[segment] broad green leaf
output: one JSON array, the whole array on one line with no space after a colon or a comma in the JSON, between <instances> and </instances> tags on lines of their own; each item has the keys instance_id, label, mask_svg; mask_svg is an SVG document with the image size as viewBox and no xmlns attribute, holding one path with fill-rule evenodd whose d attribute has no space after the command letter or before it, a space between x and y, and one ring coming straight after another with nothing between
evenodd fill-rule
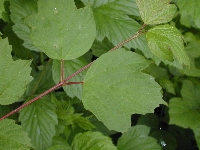
<instances>
[{"instance_id":1,"label":"broad green leaf","mask_svg":"<svg viewBox=\"0 0 200 150\"><path fill-rule=\"evenodd\" d=\"M124 1L116 0L106 0L102 1L90 0L82 0L86 5L90 5L93 9L94 17L96 24L97 33L97 37L96 37L98 41L103 41L103 40L106 36L110 42L111 41L114 45L116 45L126 40L136 34L141 27L139 23L132 19L127 15L136 16L138 15L138 9L137 11L135 0L122 0ZM145 37L141 36L137 38L124 45L129 48L148 49L147 43Z\"/></svg>"},{"instance_id":2,"label":"broad green leaf","mask_svg":"<svg viewBox=\"0 0 200 150\"><path fill-rule=\"evenodd\" d=\"M11 0L10 3L10 10L11 14L10 16L13 23L14 21L13 30L16 35L24 41L23 46L31 50L38 52L40 52L40 50L34 46L31 40L30 39L30 30L26 23L25 25L24 18L32 14L36 14L37 12L37 1L29 0Z\"/></svg>"},{"instance_id":3,"label":"broad green leaf","mask_svg":"<svg viewBox=\"0 0 200 150\"><path fill-rule=\"evenodd\" d=\"M181 98L172 98L169 103L169 108L170 124L175 124L182 127L187 128L196 128L196 126L200 126L200 103L199 99L200 95L199 88L200 90L200 83L199 81L193 82L189 80L184 80L183 82L183 86L181 92L182 96L182 100Z\"/></svg>"},{"instance_id":4,"label":"broad green leaf","mask_svg":"<svg viewBox=\"0 0 200 150\"><path fill-rule=\"evenodd\" d=\"M86 65L87 65L87 63L82 56L81 58L70 60L68 60L64 61L64 77L67 78L67 77L75 72ZM65 86L63 88L65 92L66 92L68 96L72 97L72 98L76 96L78 98L81 100L82 98L82 85L80 84L73 84L75 85L71 85ZM52 69L53 79L55 83L58 83L60 81L61 77L61 62L57 60L53 60L53 64ZM85 70L84 72L82 72L70 80L68 81L71 82L82 82L84 78L85 74Z\"/></svg>"},{"instance_id":5,"label":"broad green leaf","mask_svg":"<svg viewBox=\"0 0 200 150\"><path fill-rule=\"evenodd\" d=\"M95 23L93 17L92 11L90 7L86 7L79 9L77 9L73 0L56 0L58 1L52 0L43 0L38 2L38 13L30 16L25 19L25 22L30 26L31 30L30 37L33 43L36 47L44 52L49 57L53 59L64 60L74 59L82 55L88 51L92 45L96 35Z\"/></svg>"},{"instance_id":6,"label":"broad green leaf","mask_svg":"<svg viewBox=\"0 0 200 150\"><path fill-rule=\"evenodd\" d=\"M187 66L191 65L190 64L189 58L186 53L184 49L183 41L181 35L180 31L174 27L169 25L159 25L149 30L146 35L149 47L152 53L157 56L167 60L172 61L174 58L178 60L181 64L185 64Z\"/></svg>"},{"instance_id":7,"label":"broad green leaf","mask_svg":"<svg viewBox=\"0 0 200 150\"><path fill-rule=\"evenodd\" d=\"M6 119L1 121L0 122L0 149L3 150L30 150L30 148L33 148L32 144L30 143L30 139L27 134L27 133L22 130L21 126L17 125L14 120Z\"/></svg>"},{"instance_id":8,"label":"broad green leaf","mask_svg":"<svg viewBox=\"0 0 200 150\"><path fill-rule=\"evenodd\" d=\"M71 146L73 150L117 150L117 149L114 145L109 137L105 136L98 132L84 132L86 133L81 133L77 134L74 138Z\"/></svg>"},{"instance_id":9,"label":"broad green leaf","mask_svg":"<svg viewBox=\"0 0 200 150\"><path fill-rule=\"evenodd\" d=\"M0 51L0 65L1 63L0 72L0 104L2 105L6 105L11 104L19 100L17 99L20 98L24 92L27 84L32 80L32 77L30 75L31 70L30 66L31 62L30 60L18 60L14 61L12 60L11 51L11 47L8 43L8 40L6 39L2 39L4 40L0 40L0 46L1 44ZM17 93L16 91L17 89Z\"/></svg>"},{"instance_id":10,"label":"broad green leaf","mask_svg":"<svg viewBox=\"0 0 200 150\"><path fill-rule=\"evenodd\" d=\"M180 10L181 17L180 20L181 24L182 24L188 27L192 26L200 28L200 8L199 10L200 5L200 1L198 0L194 0L190 1L186 0L177 0L175 1L178 6Z\"/></svg>"},{"instance_id":11,"label":"broad green leaf","mask_svg":"<svg viewBox=\"0 0 200 150\"><path fill-rule=\"evenodd\" d=\"M46 150L72 150L71 147L69 147L62 145L55 145L51 147Z\"/></svg>"},{"instance_id":12,"label":"broad green leaf","mask_svg":"<svg viewBox=\"0 0 200 150\"><path fill-rule=\"evenodd\" d=\"M166 23L170 21L171 21L174 16L176 12L176 6L173 4L169 4L171 0L136 0L137 5L139 9L140 14L142 19L145 24L157 24Z\"/></svg>"},{"instance_id":13,"label":"broad green leaf","mask_svg":"<svg viewBox=\"0 0 200 150\"><path fill-rule=\"evenodd\" d=\"M161 149L160 145L157 144L157 140L149 136L150 128L146 126L142 125L138 125L133 127L132 127L125 133L119 138L117 145L118 150L159 150Z\"/></svg>"},{"instance_id":14,"label":"broad green leaf","mask_svg":"<svg viewBox=\"0 0 200 150\"><path fill-rule=\"evenodd\" d=\"M144 114L153 112L155 108L161 104L165 104L160 93L161 87L155 82L153 77L142 72L140 72L150 64L150 61L146 60L141 56L137 54L132 52L128 52L123 49L117 50L103 55L95 61L88 71L84 80L83 91L83 100L84 107L90 111L111 130L123 132L127 131L131 125L131 114ZM116 120L121 120L117 122Z\"/></svg>"},{"instance_id":15,"label":"broad green leaf","mask_svg":"<svg viewBox=\"0 0 200 150\"><path fill-rule=\"evenodd\" d=\"M57 123L57 117L55 107L51 102L49 97L47 96L46 96L37 101L30 105L20 111L20 115L19 119L21 122L22 127L28 134L31 139L31 141L36 148L39 149L45 149L52 145L52 139L55 134L55 126Z\"/></svg>"}]
</instances>

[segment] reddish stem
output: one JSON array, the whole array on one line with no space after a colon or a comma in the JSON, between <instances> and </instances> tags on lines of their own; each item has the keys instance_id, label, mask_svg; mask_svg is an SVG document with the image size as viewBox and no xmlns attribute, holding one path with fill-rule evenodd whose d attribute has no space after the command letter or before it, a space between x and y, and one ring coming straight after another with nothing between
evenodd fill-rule
<instances>
[{"instance_id":1,"label":"reddish stem","mask_svg":"<svg viewBox=\"0 0 200 150\"><path fill-rule=\"evenodd\" d=\"M32 103L44 96L57 89L58 88L63 86L63 83L58 83L58 84L49 89L36 97L29 101L25 103L19 107L12 111L7 114L1 118L0 117L0 121L8 117L22 109Z\"/></svg>"},{"instance_id":2,"label":"reddish stem","mask_svg":"<svg viewBox=\"0 0 200 150\"><path fill-rule=\"evenodd\" d=\"M71 75L69 76L64 80L63 81L64 75L64 70L62 70L64 68L63 64L64 66L64 60L61 60L61 78L61 82L57 84L51 88L34 98L27 102L22 105L14 110L10 112L4 116L0 118L0 121L8 117L22 109L27 106L44 96L57 89L58 88L59 88L65 85L78 84L83 84L83 82L68 82L67 84L67 80L68 81L75 76L78 75L78 74L91 66L93 62L92 62L88 64ZM142 31L146 25L144 23L143 25L135 35L123 42L119 44L110 50L108 50L110 51L108 52L113 51L117 49L130 41L147 32L142 32Z\"/></svg>"}]
</instances>

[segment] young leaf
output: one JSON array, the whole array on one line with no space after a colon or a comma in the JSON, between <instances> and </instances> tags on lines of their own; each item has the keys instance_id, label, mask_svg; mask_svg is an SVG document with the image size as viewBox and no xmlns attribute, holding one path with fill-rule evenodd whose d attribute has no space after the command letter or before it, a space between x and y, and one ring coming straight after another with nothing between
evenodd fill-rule
<instances>
[{"instance_id":1,"label":"young leaf","mask_svg":"<svg viewBox=\"0 0 200 150\"><path fill-rule=\"evenodd\" d=\"M137 5L139 9L140 14L142 19L145 24L157 24L166 23L170 21L171 21L174 16L176 12L176 6L173 4L169 4L171 0L136 0Z\"/></svg>"},{"instance_id":2,"label":"young leaf","mask_svg":"<svg viewBox=\"0 0 200 150\"><path fill-rule=\"evenodd\" d=\"M200 104L199 100L200 94L199 90L200 88L200 83L199 81L194 83L193 82L189 80L185 80L184 82L183 80L183 86L181 92L182 96L182 100L181 98L174 98L170 100L169 104L169 108L170 124L175 124L182 127L187 128L196 128L196 126L200 126L200 114L199 109Z\"/></svg>"},{"instance_id":3,"label":"young leaf","mask_svg":"<svg viewBox=\"0 0 200 150\"><path fill-rule=\"evenodd\" d=\"M168 25L159 25L149 30L146 35L149 47L153 54L164 59L166 59L170 61L172 61L174 57L182 64L184 64L187 66L191 65L190 64L189 58L184 50L183 40L182 39L180 31L175 28L175 27Z\"/></svg>"},{"instance_id":4,"label":"young leaf","mask_svg":"<svg viewBox=\"0 0 200 150\"><path fill-rule=\"evenodd\" d=\"M28 17L24 21L31 27L31 32L30 36L32 41L35 46L47 54L47 56L53 59L64 60L74 59L82 55L88 51L92 44L95 38L96 34L95 23L93 17L92 11L90 7L80 8L82 9L77 9L73 0L56 0L58 1L52 0L43 0L38 2L38 13Z\"/></svg>"},{"instance_id":5,"label":"young leaf","mask_svg":"<svg viewBox=\"0 0 200 150\"><path fill-rule=\"evenodd\" d=\"M0 46L1 44L0 51L0 65L1 63L0 72L0 104L2 105L6 105L11 104L19 100L17 99L20 97L21 97L25 90L26 86L32 79L31 75L30 77L31 68L29 67L31 63L31 61L29 60L18 60L14 61L12 60L11 51L11 46L9 46L7 38L2 40L0 40ZM17 89L17 93L16 91Z\"/></svg>"},{"instance_id":6,"label":"young leaf","mask_svg":"<svg viewBox=\"0 0 200 150\"><path fill-rule=\"evenodd\" d=\"M64 61L64 76L65 78L72 74L79 69L85 66L87 63L83 57L80 58L71 60L68 60ZM82 98L82 85L80 84L73 84L75 85L64 86L63 88L65 92L66 92L68 96L72 97L72 98L76 96L78 98L81 100ZM58 83L60 81L61 77L61 62L57 60L53 60L53 64L52 69L53 79L55 83ZM85 72L82 72L69 81L70 82L82 82L84 78L85 74Z\"/></svg>"},{"instance_id":7,"label":"young leaf","mask_svg":"<svg viewBox=\"0 0 200 150\"><path fill-rule=\"evenodd\" d=\"M126 40L134 35L141 27L141 25L137 22L129 17L128 15L132 15L137 16L138 14L138 10L136 6L135 0L122 0L124 1L114 0L110 1L106 0L107 1L81 0L87 5L89 5L93 7L94 18L96 23L97 35L97 37L96 37L98 41L102 41L105 37L115 45L116 45ZM131 41L125 45L126 47L131 48L131 47L141 49L148 49L147 43L146 40L144 36L141 36Z\"/></svg>"},{"instance_id":8,"label":"young leaf","mask_svg":"<svg viewBox=\"0 0 200 150\"><path fill-rule=\"evenodd\" d=\"M81 133L77 134L74 138L71 146L73 150L117 150L117 149L113 144L110 138L101 134L102 133L96 132L92 132L88 131L90 132Z\"/></svg>"},{"instance_id":9,"label":"young leaf","mask_svg":"<svg viewBox=\"0 0 200 150\"><path fill-rule=\"evenodd\" d=\"M50 146L51 146L52 142L52 139L55 134L55 126L57 123L57 116L55 110L56 112L54 105L51 103L50 98L46 97L44 97L23 109L22 110L20 113L19 119L21 122L22 127L28 134L31 139L32 142L37 149L45 149Z\"/></svg>"},{"instance_id":10,"label":"young leaf","mask_svg":"<svg viewBox=\"0 0 200 150\"><path fill-rule=\"evenodd\" d=\"M30 148L33 148L32 143L31 145L30 140L27 134L27 133L22 130L21 126L15 124L14 120L6 119L1 121L0 122L0 149L5 150L30 150Z\"/></svg>"},{"instance_id":11,"label":"young leaf","mask_svg":"<svg viewBox=\"0 0 200 150\"><path fill-rule=\"evenodd\" d=\"M27 48L28 49L33 50L31 51L42 52L37 48L35 47L30 39L30 30L26 23L25 25L24 18L32 14L36 14L37 12L37 1L29 0L13 0L8 2L10 2L10 11L11 13L10 17L13 23L14 23L13 27L13 31L14 31L16 35L24 41L23 46Z\"/></svg>"},{"instance_id":12,"label":"young leaf","mask_svg":"<svg viewBox=\"0 0 200 150\"><path fill-rule=\"evenodd\" d=\"M118 150L146 150L161 149L160 145L157 144L157 140L149 136L150 128L146 126L142 125L138 125L133 127L132 127L125 133L119 138L117 145Z\"/></svg>"},{"instance_id":13,"label":"young leaf","mask_svg":"<svg viewBox=\"0 0 200 150\"><path fill-rule=\"evenodd\" d=\"M186 25L184 26L190 27L191 25L200 28L200 8L199 10L200 5L200 1L198 0L189 1L187 0L176 0L175 2L178 6L180 10L181 17L180 20L181 24Z\"/></svg>"},{"instance_id":14,"label":"young leaf","mask_svg":"<svg viewBox=\"0 0 200 150\"><path fill-rule=\"evenodd\" d=\"M162 96L160 92L161 88L153 79L153 77L141 72L141 70L147 67L150 63L149 61L145 59L141 56L137 54L132 52L128 52L123 49L120 49L115 51L104 54L94 62L94 63L88 71L84 80L83 91L83 96L82 100L85 108L89 110L101 121L111 130L123 132L127 131L131 124L131 114L135 113L142 114L153 112L155 107L165 103L162 99Z\"/></svg>"}]
</instances>

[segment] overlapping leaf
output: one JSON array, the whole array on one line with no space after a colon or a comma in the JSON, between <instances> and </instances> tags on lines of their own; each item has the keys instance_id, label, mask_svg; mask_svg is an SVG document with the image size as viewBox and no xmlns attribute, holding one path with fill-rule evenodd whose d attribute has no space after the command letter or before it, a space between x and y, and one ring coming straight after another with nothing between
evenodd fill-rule
<instances>
[{"instance_id":1,"label":"overlapping leaf","mask_svg":"<svg viewBox=\"0 0 200 150\"><path fill-rule=\"evenodd\" d=\"M27 133L22 130L21 126L15 124L14 121L15 120L4 119L6 120L0 121L0 149L5 150L30 150L30 148L33 148L32 144L30 143L30 139L27 134Z\"/></svg>"},{"instance_id":2,"label":"overlapping leaf","mask_svg":"<svg viewBox=\"0 0 200 150\"><path fill-rule=\"evenodd\" d=\"M136 0L137 5L139 9L140 14L142 19L145 24L157 24L166 23L170 21L171 21L175 14L176 10L176 6L173 4L169 4L171 0Z\"/></svg>"},{"instance_id":3,"label":"overlapping leaf","mask_svg":"<svg viewBox=\"0 0 200 150\"><path fill-rule=\"evenodd\" d=\"M188 27L192 26L200 28L200 8L199 10L200 5L200 1L198 0L194 0L190 1L186 0L175 0L175 1L178 6L180 10L181 17L180 20L181 24L182 24Z\"/></svg>"},{"instance_id":4,"label":"overlapping leaf","mask_svg":"<svg viewBox=\"0 0 200 150\"><path fill-rule=\"evenodd\" d=\"M80 133L75 136L72 143L72 146L71 146L73 150L117 150L117 147L115 147L110 138L101 134L102 133L96 132L87 132L83 133Z\"/></svg>"},{"instance_id":5,"label":"overlapping leaf","mask_svg":"<svg viewBox=\"0 0 200 150\"><path fill-rule=\"evenodd\" d=\"M199 131L200 125L200 100L199 102L200 93L199 88L200 90L200 83L198 80L194 80L193 82L189 80L184 80L183 82L183 86L181 92L182 96L182 100L181 98L173 98L170 100L169 107L170 124L174 124L185 128L189 128L193 129L198 146L200 149L200 139L199 141L200 133L200 129Z\"/></svg>"},{"instance_id":6,"label":"overlapping leaf","mask_svg":"<svg viewBox=\"0 0 200 150\"><path fill-rule=\"evenodd\" d=\"M46 97L42 98L38 101L37 101L25 108L20 112L20 116L19 119L21 122L22 127L28 134L31 139L32 142L37 149L45 149L50 146L51 146L52 139L55 134L55 126L57 123L57 116L55 110L55 106L50 102L50 98Z\"/></svg>"},{"instance_id":7,"label":"overlapping leaf","mask_svg":"<svg viewBox=\"0 0 200 150\"><path fill-rule=\"evenodd\" d=\"M35 51L40 52L40 50L34 46L31 40L30 39L30 30L26 23L25 25L24 18L25 18L30 15L37 13L37 1L29 0L14 0L10 1L10 10L11 14L10 16L13 23L14 21L13 30L16 35L24 41L23 46L24 46L29 49Z\"/></svg>"},{"instance_id":8,"label":"overlapping leaf","mask_svg":"<svg viewBox=\"0 0 200 150\"><path fill-rule=\"evenodd\" d=\"M125 0L121 1L119 0L115 0L109 1L111 0L102 1L86 0L82 0L86 5L90 5L93 9L94 17L96 23L97 35L97 40L101 41L106 37L115 45L116 45L126 40L134 35L141 27L141 25L137 22L129 17L128 15L137 16L138 16L138 9L136 6L135 0ZM131 41L125 45L126 47L131 48L131 47L141 49L148 49L148 48L145 37L141 36Z\"/></svg>"},{"instance_id":9,"label":"overlapping leaf","mask_svg":"<svg viewBox=\"0 0 200 150\"><path fill-rule=\"evenodd\" d=\"M176 59L182 64L184 64L187 66L191 65L190 64L189 58L186 53L184 49L183 41L181 35L181 33L175 27L168 25L159 25L149 30L147 34L146 35L149 47L153 54L164 59L171 61L175 58Z\"/></svg>"},{"instance_id":10,"label":"overlapping leaf","mask_svg":"<svg viewBox=\"0 0 200 150\"><path fill-rule=\"evenodd\" d=\"M200 40L198 39L191 39L193 40L189 43L188 43L186 48L185 49L190 59L190 68L185 68L182 70L181 71L185 74L189 76L198 77L200 77L200 69L198 68L197 68L199 65L196 66L195 63L195 59L199 57L200 57Z\"/></svg>"},{"instance_id":11,"label":"overlapping leaf","mask_svg":"<svg viewBox=\"0 0 200 150\"><path fill-rule=\"evenodd\" d=\"M119 138L117 145L118 150L150 150L159 150L161 149L160 145L157 144L157 140L149 136L150 128L146 126L142 125L138 125L134 127L132 127L125 133Z\"/></svg>"},{"instance_id":12,"label":"overlapping leaf","mask_svg":"<svg viewBox=\"0 0 200 150\"><path fill-rule=\"evenodd\" d=\"M65 78L72 74L78 70L86 65L88 63L84 60L85 59L81 57L81 58L70 60L68 60L64 61L64 76ZM75 97L75 96L81 100L82 94L82 85L80 84L73 84L75 85L64 86L63 88L66 93L71 97ZM56 60L53 61L52 71L54 82L57 83L60 81L61 77L61 65L60 61ZM82 72L69 81L70 82L82 82L84 78L85 72Z\"/></svg>"},{"instance_id":13,"label":"overlapping leaf","mask_svg":"<svg viewBox=\"0 0 200 150\"><path fill-rule=\"evenodd\" d=\"M200 90L200 82L198 81L194 82L187 80L186 79L183 83L183 86L181 92L182 96L182 100L181 98L174 98L170 100L169 106L170 124L175 124L182 127L187 128L196 128L196 126L200 126L200 111L199 113L200 106L199 108L200 104L199 98L200 96L199 88Z\"/></svg>"},{"instance_id":14,"label":"overlapping leaf","mask_svg":"<svg viewBox=\"0 0 200 150\"><path fill-rule=\"evenodd\" d=\"M30 66L31 62L30 60L18 60L14 61L12 60L11 51L11 46L9 46L7 39L3 39L5 40L0 40L0 46L1 44L0 51L0 65L1 63L0 72L0 104L2 105L6 105L11 104L19 100L17 99L20 97L21 97L25 90L26 86L32 79L32 78L30 75L31 70ZM17 93L16 91L17 89Z\"/></svg>"},{"instance_id":15,"label":"overlapping leaf","mask_svg":"<svg viewBox=\"0 0 200 150\"><path fill-rule=\"evenodd\" d=\"M151 63L145 59L141 56L135 53L125 51L124 49L120 49L103 55L98 59L97 59L88 71L84 80L83 91L83 98L82 100L85 108L89 110L101 121L110 129L122 132L127 131L131 124L131 114L137 113L140 114L144 114L149 112L153 112L155 107L159 106L159 104L164 104L160 91L161 89L159 85L154 81L152 76L142 73L141 70L147 67ZM117 122L116 120L121 120Z\"/></svg>"},{"instance_id":16,"label":"overlapping leaf","mask_svg":"<svg viewBox=\"0 0 200 150\"><path fill-rule=\"evenodd\" d=\"M99 57L103 54L107 52L115 46L106 38L105 38L102 42L95 40L91 48L92 50L93 55L96 55L94 56Z\"/></svg>"},{"instance_id":17,"label":"overlapping leaf","mask_svg":"<svg viewBox=\"0 0 200 150\"><path fill-rule=\"evenodd\" d=\"M42 1L38 1L38 13L28 17L24 21L31 27L31 32L30 36L32 41L34 45L45 53L46 53L48 57L55 59L61 60L65 60L74 59L82 55L87 52L92 45L96 35L95 23L93 17L92 11L90 7L85 7L77 10L73 0L60 0L56 1L52 0L44 0Z\"/></svg>"}]
</instances>

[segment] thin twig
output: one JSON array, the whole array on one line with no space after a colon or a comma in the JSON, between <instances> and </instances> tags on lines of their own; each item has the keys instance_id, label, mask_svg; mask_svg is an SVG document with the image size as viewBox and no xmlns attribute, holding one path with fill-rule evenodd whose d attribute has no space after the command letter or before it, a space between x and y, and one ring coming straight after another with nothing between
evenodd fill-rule
<instances>
[{"instance_id":1,"label":"thin twig","mask_svg":"<svg viewBox=\"0 0 200 150\"><path fill-rule=\"evenodd\" d=\"M93 61L77 71L76 72L69 76L64 80L60 82L51 88L34 98L27 102L22 105L14 110L10 112L4 116L0 118L0 121L8 117L22 109L27 106L39 99L53 91L65 85L78 84L83 84L83 82L71 82L67 83L67 81L68 81L72 78L80 73L91 66L94 61ZM135 35L123 42L119 44L110 50L108 50L110 51L108 52L113 51L119 48L125 44L136 38L141 35L147 32L142 32L142 31L146 25L144 23L143 25ZM62 63L61 61L61 65L62 67ZM62 76L61 79L62 80Z\"/></svg>"}]
</instances>

